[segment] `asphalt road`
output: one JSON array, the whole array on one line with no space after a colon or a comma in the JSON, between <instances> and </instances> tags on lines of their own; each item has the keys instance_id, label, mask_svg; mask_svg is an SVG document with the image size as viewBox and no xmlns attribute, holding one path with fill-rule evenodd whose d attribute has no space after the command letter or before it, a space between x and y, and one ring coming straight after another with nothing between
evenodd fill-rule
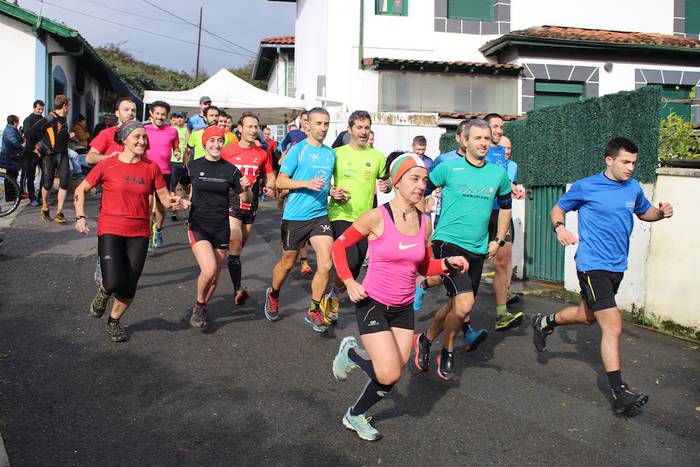
<instances>
[{"instance_id":1,"label":"asphalt road","mask_svg":"<svg viewBox=\"0 0 700 467\"><path fill-rule=\"evenodd\" d=\"M245 283L253 298L243 307L232 306L232 289L226 270L221 277L221 286L209 308L212 325L206 332L189 329L187 320L194 297L197 270L186 240L183 222L167 223L164 249L147 261L135 302L123 320L132 336L127 344L111 344L104 333L105 320L88 317L88 305L94 294L95 232L85 239L66 226L38 224L38 211L27 207L4 232L5 243L0 253L0 428L13 466L38 465L403 465L700 465L700 352L696 345L625 324L622 342L624 380L650 395L650 403L635 417L614 417L608 405L605 376L598 357L599 333L595 327L558 328L548 341L550 352L538 355L531 344L530 315L560 309L561 301L528 296L518 306L527 313L524 325L508 333L492 333L477 352L459 354L455 362L459 381L448 385L408 367L392 395L373 408L374 424L385 436L379 443L366 443L342 426L340 418L365 384L365 376L357 370L343 384L332 379L331 362L342 336L358 333L350 304L344 304L339 325L331 335L317 335L302 321L311 281L294 272L282 291L282 320L269 324L259 308L279 251L279 211L268 206L262 210L243 258ZM494 316L491 286L483 286L474 312L475 325L492 328ZM426 329L431 311L445 300L442 290L433 290L416 322L419 329ZM89 200L90 212L94 215L97 200Z\"/></svg>"}]
</instances>

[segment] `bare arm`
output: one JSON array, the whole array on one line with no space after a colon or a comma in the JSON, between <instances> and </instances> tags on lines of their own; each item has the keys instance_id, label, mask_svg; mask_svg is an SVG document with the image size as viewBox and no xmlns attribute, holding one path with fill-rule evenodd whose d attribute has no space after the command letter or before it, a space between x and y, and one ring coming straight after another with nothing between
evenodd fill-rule
<instances>
[{"instance_id":1,"label":"bare arm","mask_svg":"<svg viewBox=\"0 0 700 467\"><path fill-rule=\"evenodd\" d=\"M648 209L645 213L636 215L640 220L648 222L655 222L663 219L668 218L673 216L673 206L669 203L660 202L658 208L653 206Z\"/></svg>"},{"instance_id":2,"label":"bare arm","mask_svg":"<svg viewBox=\"0 0 700 467\"><path fill-rule=\"evenodd\" d=\"M120 153L116 152L108 155L106 154L100 154L95 148L90 148L89 152L87 153L86 158L87 163L91 165L95 165L101 161L108 158L116 156Z\"/></svg>"},{"instance_id":3,"label":"bare arm","mask_svg":"<svg viewBox=\"0 0 700 467\"><path fill-rule=\"evenodd\" d=\"M276 185L277 189L286 190L307 188L316 191L321 191L326 182L321 178L316 178L308 180L292 180L287 174L280 172L276 180Z\"/></svg>"},{"instance_id":4,"label":"bare arm","mask_svg":"<svg viewBox=\"0 0 700 467\"><path fill-rule=\"evenodd\" d=\"M76 231L85 235L89 234L89 229L87 225L87 221L85 215L84 207L85 193L93 187L85 180L83 180L74 191L74 207L77 219L74 227Z\"/></svg>"},{"instance_id":5,"label":"bare arm","mask_svg":"<svg viewBox=\"0 0 700 467\"><path fill-rule=\"evenodd\" d=\"M564 224L565 220L565 211L556 203L551 210L550 217L552 224L555 228L557 239L562 246L574 245L579 242L577 236L567 229Z\"/></svg>"}]
</instances>

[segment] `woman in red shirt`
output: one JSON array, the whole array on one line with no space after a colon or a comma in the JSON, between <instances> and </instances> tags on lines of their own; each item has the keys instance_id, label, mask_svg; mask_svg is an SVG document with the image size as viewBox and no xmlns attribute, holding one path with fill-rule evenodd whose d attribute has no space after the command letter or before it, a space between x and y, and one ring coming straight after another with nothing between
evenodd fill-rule
<instances>
[{"instance_id":1,"label":"woman in red shirt","mask_svg":"<svg viewBox=\"0 0 700 467\"><path fill-rule=\"evenodd\" d=\"M101 206L98 221L98 254L102 272L102 284L90 306L92 316L99 318L104 314L110 296L114 294L115 298L107 324L107 333L113 342L123 342L128 340L128 334L119 321L132 302L145 261L150 233L150 221L149 196L154 190L163 204L175 209L187 204L178 197L171 196L158 166L145 157L148 140L144 126L138 121L130 121L123 124L115 134L115 139L124 144L124 150L118 156L105 159L98 163L75 190L76 230L85 235L89 234L84 208L85 193L98 184L102 184Z\"/></svg>"}]
</instances>

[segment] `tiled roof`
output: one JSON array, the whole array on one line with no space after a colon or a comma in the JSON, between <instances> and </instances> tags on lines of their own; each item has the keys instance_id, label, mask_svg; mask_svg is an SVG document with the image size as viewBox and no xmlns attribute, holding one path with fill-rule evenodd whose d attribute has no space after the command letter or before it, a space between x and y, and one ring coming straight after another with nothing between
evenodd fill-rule
<instances>
[{"instance_id":1,"label":"tiled roof","mask_svg":"<svg viewBox=\"0 0 700 467\"><path fill-rule=\"evenodd\" d=\"M487 113L468 113L446 112L441 112L438 114L440 118L450 118L454 119L467 120L486 117ZM526 116L502 115L505 122L506 121L517 120L524 119Z\"/></svg>"},{"instance_id":2,"label":"tiled roof","mask_svg":"<svg viewBox=\"0 0 700 467\"><path fill-rule=\"evenodd\" d=\"M295 45L295 36L277 36L275 37L271 37L263 38L260 42L261 45Z\"/></svg>"},{"instance_id":3,"label":"tiled roof","mask_svg":"<svg viewBox=\"0 0 700 467\"><path fill-rule=\"evenodd\" d=\"M407 69L423 71L460 72L483 71L496 73L500 71L509 72L509 74L518 74L523 67L515 64L502 64L487 62L436 61L420 60L407 60L401 59L379 58L374 57L363 59L363 65L367 67L373 67L379 69Z\"/></svg>"},{"instance_id":4,"label":"tiled roof","mask_svg":"<svg viewBox=\"0 0 700 467\"><path fill-rule=\"evenodd\" d=\"M526 29L513 31L485 44L480 50L485 54L489 55L499 49L510 41L521 40L530 40L544 43L549 42L556 42L562 44L569 42L575 42L601 46L630 46L676 48L680 51L700 51L700 41L688 38L665 34L645 32L632 32L553 26L544 25Z\"/></svg>"}]
</instances>

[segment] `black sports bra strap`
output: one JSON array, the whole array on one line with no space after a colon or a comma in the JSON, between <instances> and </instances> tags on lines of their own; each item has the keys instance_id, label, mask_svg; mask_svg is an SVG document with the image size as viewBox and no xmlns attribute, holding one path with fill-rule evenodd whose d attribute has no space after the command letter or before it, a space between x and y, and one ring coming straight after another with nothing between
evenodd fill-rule
<instances>
[{"instance_id":1,"label":"black sports bra strap","mask_svg":"<svg viewBox=\"0 0 700 467\"><path fill-rule=\"evenodd\" d=\"M395 226L396 224L394 217L393 211L389 203L384 203L386 204L382 205L388 213ZM421 227L422 221L422 212L417 208L415 208L418 218L419 228Z\"/></svg>"}]
</instances>

